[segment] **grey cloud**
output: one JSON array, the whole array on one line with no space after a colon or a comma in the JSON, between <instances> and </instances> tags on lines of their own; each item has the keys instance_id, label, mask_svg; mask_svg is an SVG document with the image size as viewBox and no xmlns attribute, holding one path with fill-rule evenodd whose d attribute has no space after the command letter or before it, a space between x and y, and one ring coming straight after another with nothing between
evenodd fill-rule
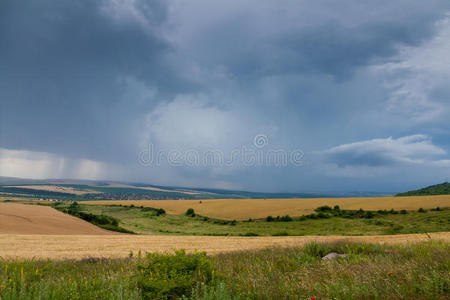
<instances>
[{"instance_id":1,"label":"grey cloud","mask_svg":"<svg viewBox=\"0 0 450 300\"><path fill-rule=\"evenodd\" d=\"M124 3L136 5L136 9L143 12L142 17L149 21L144 25L136 16L120 16L108 14L109 1L32 1L26 2L2 1L3 22L0 31L0 88L1 110L1 146L9 148L24 148L32 150L55 152L90 158L119 159L129 152L129 146L135 143L135 121L141 113L156 104L156 100L151 98L138 102L126 92L129 87L127 78L131 78L155 89L160 95L167 95L175 85L183 89L181 82L164 57L172 48L159 31L166 18L165 7L158 1L147 2L141 1Z\"/></svg>"},{"instance_id":2,"label":"grey cloud","mask_svg":"<svg viewBox=\"0 0 450 300\"><path fill-rule=\"evenodd\" d=\"M388 1L359 5L359 1L348 1L339 5L330 5L326 0L312 3L300 1L291 2L282 9L277 3L261 2L254 3L258 9L246 4L239 9L233 10L227 15L211 6L203 1L189 1L193 7L205 6L211 9L207 13L217 17L218 21L211 17L207 18L189 39L180 38L179 42L195 62L209 66L214 65L223 65L235 77L250 78L291 73L321 73L334 76L339 79L350 76L356 68L370 64L381 59L387 59L396 53L399 45L416 46L428 39L434 28L435 21L444 17L445 9L450 9L450 3L443 1L433 1L433 4L420 2L402 1L394 3ZM185 12L180 13L184 18L195 23L196 13L191 11L187 16ZM224 11L228 10L229 5L225 5Z\"/></svg>"},{"instance_id":3,"label":"grey cloud","mask_svg":"<svg viewBox=\"0 0 450 300\"><path fill-rule=\"evenodd\" d=\"M164 184L185 184L201 186L233 186L245 189L308 191L345 186L388 187L408 183L394 180L400 173L421 162L431 162L427 170L410 179L415 182L436 177L433 172L446 163L445 154L436 153L433 157L417 152L420 143L429 144L427 150L449 150L447 69L436 70L448 50L440 45L428 47L435 39L448 40L448 35L441 35L441 22L450 6L447 0L359 2L355 0L337 1L284 1L280 3L256 0L244 1L86 1L0 1L0 148L51 153L75 162L84 159L113 167L123 179ZM288 150L302 149L311 163L302 168L246 168L240 165L233 169L207 168L144 168L137 163L137 156L147 138L163 149L190 147L200 149L213 147L223 151L251 143L256 134L268 134L271 146ZM356 179L350 169L345 184L322 169L323 159L335 167L334 172L348 168L386 169L386 181ZM400 97L401 104L392 109L392 88L385 85L393 78L394 83L422 96L425 105ZM377 136L408 136L420 131L429 136L413 142L397 139L370 140ZM432 114L420 123L408 118L422 116L429 103L439 104L439 119ZM390 78L385 71L374 72L372 67L385 67L393 62L400 70ZM434 82L433 89L419 85L423 74ZM331 149L319 158L311 154L319 149ZM412 59L403 55L409 51L416 52ZM413 68L422 63L425 68Z\"/></svg>"},{"instance_id":4,"label":"grey cloud","mask_svg":"<svg viewBox=\"0 0 450 300\"><path fill-rule=\"evenodd\" d=\"M369 166L373 167L388 166L394 166L399 163L405 163L409 164L414 163L430 163L435 162L436 158L446 154L445 150L437 146L433 145L430 138L424 135L412 135L395 139L391 138L379 139L375 139L347 144L341 145L322 152L325 156L326 162L333 163L339 167L354 166Z\"/></svg>"}]
</instances>

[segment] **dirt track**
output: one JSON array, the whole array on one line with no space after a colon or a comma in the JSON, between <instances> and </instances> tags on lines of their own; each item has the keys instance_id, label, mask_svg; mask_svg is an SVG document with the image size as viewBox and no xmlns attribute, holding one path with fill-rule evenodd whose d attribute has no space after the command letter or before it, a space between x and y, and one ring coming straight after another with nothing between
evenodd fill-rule
<instances>
[{"instance_id":1,"label":"dirt track","mask_svg":"<svg viewBox=\"0 0 450 300\"><path fill-rule=\"evenodd\" d=\"M104 230L80 219L60 212L50 207L34 205L27 205L12 203L0 203L0 234L43 234L86 235L111 235L116 233Z\"/></svg>"},{"instance_id":2,"label":"dirt track","mask_svg":"<svg viewBox=\"0 0 450 300\"><path fill-rule=\"evenodd\" d=\"M53 259L99 257L127 257L132 250L136 255L140 249L142 253L160 251L171 251L175 249L185 249L189 251L199 250L210 253L227 252L239 250L256 249L274 246L288 247L302 245L313 240L321 242L348 241L382 243L403 243L425 241L430 239L450 242L450 232L443 233L419 234L386 236L310 236L288 237L226 237L204 236L184 236L122 235L99 236L77 235L0 235L0 257L9 259L16 258L49 258Z\"/></svg>"}]
</instances>

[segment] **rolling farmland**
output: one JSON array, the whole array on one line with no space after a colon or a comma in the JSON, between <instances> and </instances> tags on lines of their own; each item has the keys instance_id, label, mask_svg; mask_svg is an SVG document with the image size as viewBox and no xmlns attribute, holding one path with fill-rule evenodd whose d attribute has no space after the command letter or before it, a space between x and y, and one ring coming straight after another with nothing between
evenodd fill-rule
<instances>
[{"instance_id":1,"label":"rolling farmland","mask_svg":"<svg viewBox=\"0 0 450 300\"><path fill-rule=\"evenodd\" d=\"M436 207L450 207L450 195L435 195L437 196L382 197L360 198L322 198L288 199L219 199L197 200L134 200L118 201L114 200L94 201L90 201L82 202L85 204L120 205L131 205L149 207L161 208L165 209L168 214L183 214L188 208L192 208L201 215L216 218L233 220L232 219L264 218L270 215L284 215L299 216L312 213L315 208L324 205L334 206L339 205L341 209L357 210L361 208L365 210L393 209L398 210L416 210L420 208L428 209Z\"/></svg>"}]
</instances>

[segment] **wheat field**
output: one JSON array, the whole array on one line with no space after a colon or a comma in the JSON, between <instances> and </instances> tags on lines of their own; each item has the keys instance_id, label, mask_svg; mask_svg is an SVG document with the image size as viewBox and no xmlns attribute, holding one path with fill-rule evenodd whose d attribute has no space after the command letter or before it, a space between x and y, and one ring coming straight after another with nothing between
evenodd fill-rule
<instances>
[{"instance_id":1,"label":"wheat field","mask_svg":"<svg viewBox=\"0 0 450 300\"><path fill-rule=\"evenodd\" d=\"M357 210L361 208L367 210L391 209L400 210L416 210L420 208L450 207L450 195L436 195L437 196L379 197L353 198L324 198L290 199L217 199L195 200L110 200L90 201L82 202L85 204L107 204L145 206L165 209L168 214L182 214L189 208L193 208L198 214L214 218L241 220L251 218L263 218L269 215L275 216L282 215L298 216L312 213L314 209L320 206L327 205L332 206L339 205L341 209Z\"/></svg>"},{"instance_id":2,"label":"wheat field","mask_svg":"<svg viewBox=\"0 0 450 300\"><path fill-rule=\"evenodd\" d=\"M130 252L136 255L141 251L142 255L146 252L170 252L177 249L184 249L189 252L196 251L205 251L210 254L274 247L286 247L301 246L311 241L324 242L334 242L341 241L392 244L402 244L431 240L441 240L450 242L450 231L440 233L369 236L319 236L263 237L235 237L213 236L166 236L144 235L100 235L96 236L88 235L22 235L0 234L0 257L7 259L29 259L33 258L56 259L77 259L91 257L120 258L130 256Z\"/></svg>"},{"instance_id":3,"label":"wheat field","mask_svg":"<svg viewBox=\"0 0 450 300\"><path fill-rule=\"evenodd\" d=\"M79 234L96 235L109 235L118 233L105 230L80 219L63 213L47 206L33 205L29 205L13 203L0 203L0 234L60 234L75 235Z\"/></svg>"}]
</instances>

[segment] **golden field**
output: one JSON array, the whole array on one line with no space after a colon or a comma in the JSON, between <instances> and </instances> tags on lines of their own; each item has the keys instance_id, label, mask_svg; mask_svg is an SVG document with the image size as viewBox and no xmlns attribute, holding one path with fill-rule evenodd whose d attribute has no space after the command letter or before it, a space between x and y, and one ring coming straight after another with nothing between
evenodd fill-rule
<instances>
[{"instance_id":1,"label":"golden field","mask_svg":"<svg viewBox=\"0 0 450 300\"><path fill-rule=\"evenodd\" d=\"M140 251L144 254L148 252L168 252L178 249L184 249L189 252L196 251L205 251L210 254L236 251L241 250L259 249L269 247L286 247L301 246L311 241L324 242L335 242L340 241L391 244L403 244L431 240L441 240L450 242L450 231L441 233L394 235L370 236L312 236L268 237L235 237L213 236L166 236L144 235L100 235L96 236L86 235L22 235L0 234L0 257L7 259L23 258L27 259L36 258L61 259L70 258L75 259L91 257L103 257L112 258L127 257L131 250L135 255Z\"/></svg>"},{"instance_id":2,"label":"golden field","mask_svg":"<svg viewBox=\"0 0 450 300\"><path fill-rule=\"evenodd\" d=\"M361 208L365 210L393 209L398 210L416 210L420 208L450 207L450 195L435 195L437 196L379 197L355 198L322 198L288 199L218 199L196 200L110 200L88 201L82 202L85 204L98 204L109 205L107 204L144 206L165 209L168 214L182 214L189 208L193 208L198 214L214 218L241 220L251 218L263 218L269 215L275 216L282 215L298 216L312 213L314 209L320 206L326 205L330 206L339 205L341 209L357 210Z\"/></svg>"},{"instance_id":3,"label":"golden field","mask_svg":"<svg viewBox=\"0 0 450 300\"><path fill-rule=\"evenodd\" d=\"M75 235L79 234L92 235L113 235L118 233L102 229L78 218L65 214L47 206L32 205L28 205L13 203L0 203L0 234L58 234Z\"/></svg>"}]
</instances>

